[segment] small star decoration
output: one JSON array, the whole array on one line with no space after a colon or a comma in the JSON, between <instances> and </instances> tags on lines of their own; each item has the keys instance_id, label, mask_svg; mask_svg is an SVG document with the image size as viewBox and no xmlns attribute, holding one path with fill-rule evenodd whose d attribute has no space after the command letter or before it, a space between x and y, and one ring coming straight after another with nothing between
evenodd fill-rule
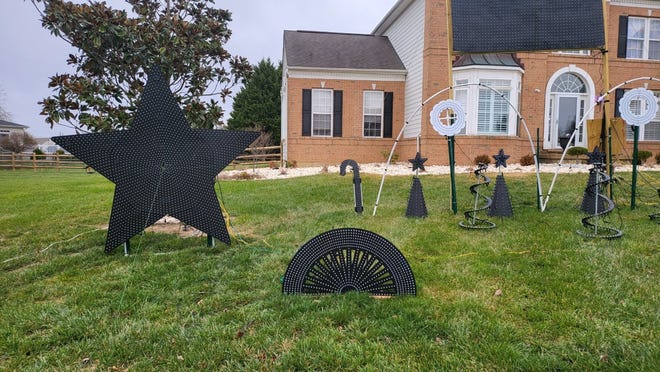
<instances>
[{"instance_id":1,"label":"small star decoration","mask_svg":"<svg viewBox=\"0 0 660 372\"><path fill-rule=\"evenodd\" d=\"M227 244L230 239L214 187L216 175L260 135L256 132L250 132L204 129L192 129L175 99L165 78L159 68L155 67L149 71L148 80L132 123L128 129L109 132L53 137L54 141L111 181L116 185L104 252L108 253L166 215L170 215Z\"/></svg>"},{"instance_id":2,"label":"small star decoration","mask_svg":"<svg viewBox=\"0 0 660 372\"><path fill-rule=\"evenodd\" d=\"M509 155L505 155L504 150L500 149L498 154L496 155L492 155L495 160L495 167L507 167L506 160L511 156Z\"/></svg>"},{"instance_id":3,"label":"small star decoration","mask_svg":"<svg viewBox=\"0 0 660 372\"><path fill-rule=\"evenodd\" d=\"M427 161L427 158L422 158L420 152L417 152L415 157L416 158L412 159L407 160L412 164L412 170L415 171L418 169L425 171L424 162Z\"/></svg>"},{"instance_id":4,"label":"small star decoration","mask_svg":"<svg viewBox=\"0 0 660 372\"><path fill-rule=\"evenodd\" d=\"M587 152L586 154L588 157L587 164L602 164L605 159L605 153L600 151L598 146L596 146L593 151L594 152Z\"/></svg>"}]
</instances>

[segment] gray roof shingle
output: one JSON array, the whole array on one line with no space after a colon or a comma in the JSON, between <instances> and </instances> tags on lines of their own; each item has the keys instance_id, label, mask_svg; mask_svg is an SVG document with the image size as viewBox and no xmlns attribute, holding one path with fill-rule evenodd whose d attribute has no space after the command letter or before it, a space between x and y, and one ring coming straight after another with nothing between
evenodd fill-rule
<instances>
[{"instance_id":1,"label":"gray roof shingle","mask_svg":"<svg viewBox=\"0 0 660 372\"><path fill-rule=\"evenodd\" d=\"M11 122L3 120L0 120L0 127L10 128L21 129L29 128L28 126Z\"/></svg>"},{"instance_id":2,"label":"gray roof shingle","mask_svg":"<svg viewBox=\"0 0 660 372\"><path fill-rule=\"evenodd\" d=\"M405 67L398 56L388 38L384 36L308 31L294 31L284 30L284 52L288 66L297 67L322 68L359 69L405 70Z\"/></svg>"}]
</instances>

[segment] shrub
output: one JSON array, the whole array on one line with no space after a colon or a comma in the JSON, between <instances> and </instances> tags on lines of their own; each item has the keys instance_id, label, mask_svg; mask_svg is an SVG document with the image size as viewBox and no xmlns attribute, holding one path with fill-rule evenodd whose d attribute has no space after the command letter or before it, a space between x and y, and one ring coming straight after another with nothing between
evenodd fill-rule
<instances>
[{"instance_id":1,"label":"shrub","mask_svg":"<svg viewBox=\"0 0 660 372\"><path fill-rule=\"evenodd\" d=\"M655 158L656 164L660 164L660 152L656 154Z\"/></svg>"},{"instance_id":2,"label":"shrub","mask_svg":"<svg viewBox=\"0 0 660 372\"><path fill-rule=\"evenodd\" d=\"M522 156L520 160L520 164L523 166L527 166L535 164L533 155L529 154Z\"/></svg>"},{"instance_id":3,"label":"shrub","mask_svg":"<svg viewBox=\"0 0 660 372\"><path fill-rule=\"evenodd\" d=\"M483 155L479 155L474 158L473 163L475 165L481 164L485 164L487 165L491 163L491 157L485 154L481 154Z\"/></svg>"},{"instance_id":4,"label":"shrub","mask_svg":"<svg viewBox=\"0 0 660 372\"><path fill-rule=\"evenodd\" d=\"M33 152L36 156L37 159L41 159L45 158L45 153L39 148L35 148Z\"/></svg>"},{"instance_id":5,"label":"shrub","mask_svg":"<svg viewBox=\"0 0 660 372\"><path fill-rule=\"evenodd\" d=\"M640 165L644 164L652 155L652 153L651 151L643 150L639 150L638 153L638 163L636 164Z\"/></svg>"},{"instance_id":6,"label":"shrub","mask_svg":"<svg viewBox=\"0 0 660 372\"><path fill-rule=\"evenodd\" d=\"M576 156L584 155L587 154L588 150L588 149L583 147L577 146L573 147L572 147L567 150L567 155Z\"/></svg>"}]
</instances>

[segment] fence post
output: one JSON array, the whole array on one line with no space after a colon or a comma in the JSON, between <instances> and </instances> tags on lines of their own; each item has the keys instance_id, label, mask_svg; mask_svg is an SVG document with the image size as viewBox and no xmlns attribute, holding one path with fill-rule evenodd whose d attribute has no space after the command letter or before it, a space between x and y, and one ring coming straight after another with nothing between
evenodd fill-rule
<instances>
[{"instance_id":1,"label":"fence post","mask_svg":"<svg viewBox=\"0 0 660 372\"><path fill-rule=\"evenodd\" d=\"M11 158L12 170L14 171L16 170L15 165L15 153L12 152L11 154Z\"/></svg>"},{"instance_id":2,"label":"fence post","mask_svg":"<svg viewBox=\"0 0 660 372\"><path fill-rule=\"evenodd\" d=\"M33 170L36 172L36 153L33 152L32 155Z\"/></svg>"},{"instance_id":3,"label":"fence post","mask_svg":"<svg viewBox=\"0 0 660 372\"><path fill-rule=\"evenodd\" d=\"M59 153L56 152L55 154L56 158L56 169L59 173L60 169L60 162Z\"/></svg>"}]
</instances>

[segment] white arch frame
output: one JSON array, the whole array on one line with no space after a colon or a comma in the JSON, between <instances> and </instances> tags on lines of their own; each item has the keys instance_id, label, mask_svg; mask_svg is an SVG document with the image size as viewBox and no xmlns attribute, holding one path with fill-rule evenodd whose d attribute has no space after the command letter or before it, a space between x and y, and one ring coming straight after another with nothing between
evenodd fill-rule
<instances>
[{"instance_id":1,"label":"white arch frame","mask_svg":"<svg viewBox=\"0 0 660 372\"><path fill-rule=\"evenodd\" d=\"M551 90L553 83L562 75L566 73L571 73L580 77L587 87L587 102L594 102L596 97L596 93L595 85L589 74L584 70L574 65L570 65L559 69L549 78L546 86L545 95L544 121L543 126L544 130L543 141L543 147L544 149L551 145L547 140L547 134L552 129L552 125L548 120L551 113L550 102L551 97L553 94ZM588 119L593 119L593 111L585 111L583 118L589 115ZM586 139L587 133L583 133Z\"/></svg>"},{"instance_id":2,"label":"white arch frame","mask_svg":"<svg viewBox=\"0 0 660 372\"><path fill-rule=\"evenodd\" d=\"M469 83L461 85L450 86L439 91L429 97L408 117L396 138L389 155L383 173L372 215L375 216L376 214L385 178L393 155L397 145L406 127L411 119L421 111L424 105L439 95L457 87L462 87L468 85L480 85L496 92L514 108L528 136L535 164L538 195L541 212L545 211L548 202L558 175L560 168L569 148L565 148L558 163L551 183L549 187L547 195L544 196L541 181L538 157L532 136L524 118L520 113L504 95L491 87L478 83ZM572 142L576 134L588 116L593 116L593 112L596 106L604 102L605 98L617 89L621 87L640 80L648 80L660 82L660 79L646 76L631 79L617 85L612 88L596 99L589 109L585 113L582 119L576 125L575 129L571 135L568 142ZM419 139L417 142L419 148Z\"/></svg>"}]
</instances>

